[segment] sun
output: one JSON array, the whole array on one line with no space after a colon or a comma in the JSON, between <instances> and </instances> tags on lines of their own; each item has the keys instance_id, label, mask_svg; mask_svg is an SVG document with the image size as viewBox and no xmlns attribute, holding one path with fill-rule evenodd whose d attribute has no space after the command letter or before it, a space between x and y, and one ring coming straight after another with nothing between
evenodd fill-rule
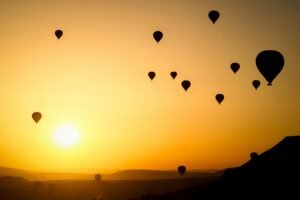
<instances>
[{"instance_id":1,"label":"sun","mask_svg":"<svg viewBox=\"0 0 300 200\"><path fill-rule=\"evenodd\" d=\"M73 126L69 124L66 124L61 126L55 131L54 136L55 142L60 146L66 148L68 148L78 143L79 139L79 131Z\"/></svg>"}]
</instances>

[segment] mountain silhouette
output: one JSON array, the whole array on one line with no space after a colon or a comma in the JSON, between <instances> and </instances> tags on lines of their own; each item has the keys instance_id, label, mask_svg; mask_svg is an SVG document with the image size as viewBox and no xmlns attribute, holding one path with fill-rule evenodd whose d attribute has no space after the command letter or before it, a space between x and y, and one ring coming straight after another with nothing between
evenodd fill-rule
<instances>
[{"instance_id":1,"label":"mountain silhouette","mask_svg":"<svg viewBox=\"0 0 300 200\"><path fill-rule=\"evenodd\" d=\"M10 187L11 185L15 186L16 185L24 185L29 183L28 181L20 177L4 176L6 177L0 177L0 185L1 187L5 186L6 187Z\"/></svg>"},{"instance_id":2,"label":"mountain silhouette","mask_svg":"<svg viewBox=\"0 0 300 200\"><path fill-rule=\"evenodd\" d=\"M106 178L110 180L153 180L172 179L185 178L206 177L219 176L223 174L223 170L210 170L212 171L206 170L207 171L196 170L187 172L183 177L179 176L178 172L173 170L174 171L150 170L123 170L115 173L106 175Z\"/></svg>"},{"instance_id":3,"label":"mountain silhouette","mask_svg":"<svg viewBox=\"0 0 300 200\"><path fill-rule=\"evenodd\" d=\"M210 177L218 177L222 175L224 171L222 170L189 170L183 177L179 176L178 172L174 170L149 170L135 169L133 170L126 170L118 171L114 173L107 173L102 174L102 180L151 180L174 179L183 178ZM82 173L62 173L64 172L59 173L55 172L37 172L27 171L19 169L0 167L0 177L9 176L17 177L21 177L27 180L32 181L45 181L62 179L65 180L94 180L94 174Z\"/></svg>"},{"instance_id":4,"label":"mountain silhouette","mask_svg":"<svg viewBox=\"0 0 300 200\"><path fill-rule=\"evenodd\" d=\"M300 136L290 136L285 138L279 143L269 150L257 156L239 167L227 169L222 177L218 180L209 184L190 187L170 194L160 195L147 195L140 198L142 200L182 200L205 199L285 199L300 199L299 180L300 182Z\"/></svg>"},{"instance_id":5,"label":"mountain silhouette","mask_svg":"<svg viewBox=\"0 0 300 200\"><path fill-rule=\"evenodd\" d=\"M0 167L0 176L8 176L18 174L24 174L28 173L27 171L19 169L11 168L4 167Z\"/></svg>"}]
</instances>

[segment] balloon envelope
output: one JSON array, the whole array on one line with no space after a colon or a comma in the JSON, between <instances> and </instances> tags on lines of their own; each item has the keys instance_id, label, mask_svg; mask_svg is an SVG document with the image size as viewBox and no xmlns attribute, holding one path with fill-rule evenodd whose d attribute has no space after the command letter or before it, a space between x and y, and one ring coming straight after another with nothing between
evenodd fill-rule
<instances>
[{"instance_id":1,"label":"balloon envelope","mask_svg":"<svg viewBox=\"0 0 300 200\"><path fill-rule=\"evenodd\" d=\"M32 115L32 117L36 124L37 123L38 123L42 117L42 114L39 112L34 112Z\"/></svg>"},{"instance_id":2,"label":"balloon envelope","mask_svg":"<svg viewBox=\"0 0 300 200\"><path fill-rule=\"evenodd\" d=\"M94 177L97 182L101 182L100 181L102 177L100 174L95 174L95 176Z\"/></svg>"},{"instance_id":3,"label":"balloon envelope","mask_svg":"<svg viewBox=\"0 0 300 200\"><path fill-rule=\"evenodd\" d=\"M259 53L256 58L256 63L257 67L260 72L268 82L268 85L272 85L272 82L282 70L284 65L284 59L283 55L279 52L274 50L266 50Z\"/></svg>"},{"instance_id":4,"label":"balloon envelope","mask_svg":"<svg viewBox=\"0 0 300 200\"><path fill-rule=\"evenodd\" d=\"M170 73L170 74L173 79L175 79L177 75L177 72L173 71Z\"/></svg>"},{"instance_id":5,"label":"balloon envelope","mask_svg":"<svg viewBox=\"0 0 300 200\"><path fill-rule=\"evenodd\" d=\"M258 154L256 152L252 152L250 155L250 158L253 160L258 158Z\"/></svg>"},{"instance_id":6,"label":"balloon envelope","mask_svg":"<svg viewBox=\"0 0 300 200\"><path fill-rule=\"evenodd\" d=\"M217 21L220 15L221 14L217 11L215 10L211 10L213 11L210 11L208 15L213 24Z\"/></svg>"},{"instance_id":7,"label":"balloon envelope","mask_svg":"<svg viewBox=\"0 0 300 200\"><path fill-rule=\"evenodd\" d=\"M187 91L191 85L191 82L188 80L183 80L181 84L185 91Z\"/></svg>"},{"instance_id":8,"label":"balloon envelope","mask_svg":"<svg viewBox=\"0 0 300 200\"><path fill-rule=\"evenodd\" d=\"M234 62L234 63L231 64L231 69L235 74L240 68L240 67L239 63Z\"/></svg>"},{"instance_id":9,"label":"balloon envelope","mask_svg":"<svg viewBox=\"0 0 300 200\"><path fill-rule=\"evenodd\" d=\"M55 34L58 39L60 39L63 34L63 31L61 30L57 30L56 29Z\"/></svg>"},{"instance_id":10,"label":"balloon envelope","mask_svg":"<svg viewBox=\"0 0 300 200\"><path fill-rule=\"evenodd\" d=\"M222 94L217 94L216 97L215 97L218 103L221 104L224 99L224 95Z\"/></svg>"},{"instance_id":11,"label":"balloon envelope","mask_svg":"<svg viewBox=\"0 0 300 200\"><path fill-rule=\"evenodd\" d=\"M182 165L180 166L179 166L177 170L178 170L178 172L182 177L186 171L186 167Z\"/></svg>"},{"instance_id":12,"label":"balloon envelope","mask_svg":"<svg viewBox=\"0 0 300 200\"><path fill-rule=\"evenodd\" d=\"M149 78L152 80L153 80L156 75L155 72L151 71L148 73Z\"/></svg>"},{"instance_id":13,"label":"balloon envelope","mask_svg":"<svg viewBox=\"0 0 300 200\"><path fill-rule=\"evenodd\" d=\"M255 89L258 89L260 85L260 81L258 80L254 80L253 79L252 84Z\"/></svg>"},{"instance_id":14,"label":"balloon envelope","mask_svg":"<svg viewBox=\"0 0 300 200\"><path fill-rule=\"evenodd\" d=\"M153 36L157 43L160 42L161 38L162 40L163 34L161 31L155 31L153 34Z\"/></svg>"}]
</instances>

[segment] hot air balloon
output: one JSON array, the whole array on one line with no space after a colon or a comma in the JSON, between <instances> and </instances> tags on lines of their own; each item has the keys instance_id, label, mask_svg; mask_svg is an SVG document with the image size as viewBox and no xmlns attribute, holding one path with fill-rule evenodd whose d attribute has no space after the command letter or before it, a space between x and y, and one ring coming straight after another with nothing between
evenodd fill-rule
<instances>
[{"instance_id":1,"label":"hot air balloon","mask_svg":"<svg viewBox=\"0 0 300 200\"><path fill-rule=\"evenodd\" d=\"M217 21L220 15L220 13L218 11L214 10L213 10L209 12L208 15L213 24Z\"/></svg>"},{"instance_id":2,"label":"hot air balloon","mask_svg":"<svg viewBox=\"0 0 300 200\"><path fill-rule=\"evenodd\" d=\"M163 33L160 31L155 31L153 34L153 36L157 43L159 43L163 36Z\"/></svg>"},{"instance_id":3,"label":"hot air balloon","mask_svg":"<svg viewBox=\"0 0 300 200\"><path fill-rule=\"evenodd\" d=\"M224 95L222 94L217 94L215 97L218 103L221 104L224 99Z\"/></svg>"},{"instance_id":4,"label":"hot air balloon","mask_svg":"<svg viewBox=\"0 0 300 200\"><path fill-rule=\"evenodd\" d=\"M95 176L94 177L97 183L100 183L100 181L102 177L100 174L95 174Z\"/></svg>"},{"instance_id":5,"label":"hot air balloon","mask_svg":"<svg viewBox=\"0 0 300 200\"><path fill-rule=\"evenodd\" d=\"M37 123L38 123L42 117L42 114L39 112L34 112L32 115L32 117L36 124Z\"/></svg>"},{"instance_id":6,"label":"hot air balloon","mask_svg":"<svg viewBox=\"0 0 300 200\"><path fill-rule=\"evenodd\" d=\"M151 71L148 73L149 78L152 80L153 80L156 75L155 72Z\"/></svg>"},{"instance_id":7,"label":"hot air balloon","mask_svg":"<svg viewBox=\"0 0 300 200\"><path fill-rule=\"evenodd\" d=\"M170 73L170 74L173 79L175 79L177 75L177 72L173 71Z\"/></svg>"},{"instance_id":8,"label":"hot air balloon","mask_svg":"<svg viewBox=\"0 0 300 200\"><path fill-rule=\"evenodd\" d=\"M256 152L252 152L250 155L251 160L257 159L258 158L258 154Z\"/></svg>"},{"instance_id":9,"label":"hot air balloon","mask_svg":"<svg viewBox=\"0 0 300 200\"><path fill-rule=\"evenodd\" d=\"M178 170L178 172L182 177L184 175L186 171L186 167L182 165L180 166L179 166L177 170Z\"/></svg>"},{"instance_id":10,"label":"hot air balloon","mask_svg":"<svg viewBox=\"0 0 300 200\"><path fill-rule=\"evenodd\" d=\"M260 81L258 80L253 80L252 83L253 87L257 90L258 89L260 85Z\"/></svg>"},{"instance_id":11,"label":"hot air balloon","mask_svg":"<svg viewBox=\"0 0 300 200\"><path fill-rule=\"evenodd\" d=\"M268 82L268 85L271 86L272 84L272 82L281 71L283 69L284 63L284 59L283 55L279 52L274 50L266 50L259 53L256 58L256 63L257 67L260 72Z\"/></svg>"},{"instance_id":12,"label":"hot air balloon","mask_svg":"<svg viewBox=\"0 0 300 200\"><path fill-rule=\"evenodd\" d=\"M60 39L63 34L63 31L61 30L57 30L56 29L55 34L58 40L59 39Z\"/></svg>"},{"instance_id":13,"label":"hot air balloon","mask_svg":"<svg viewBox=\"0 0 300 200\"><path fill-rule=\"evenodd\" d=\"M235 73L239 70L240 66L239 63L233 62L235 63L232 63L230 67L231 67L231 70Z\"/></svg>"},{"instance_id":14,"label":"hot air balloon","mask_svg":"<svg viewBox=\"0 0 300 200\"><path fill-rule=\"evenodd\" d=\"M187 91L191 85L191 82L188 80L183 80L181 84L185 91Z\"/></svg>"}]
</instances>

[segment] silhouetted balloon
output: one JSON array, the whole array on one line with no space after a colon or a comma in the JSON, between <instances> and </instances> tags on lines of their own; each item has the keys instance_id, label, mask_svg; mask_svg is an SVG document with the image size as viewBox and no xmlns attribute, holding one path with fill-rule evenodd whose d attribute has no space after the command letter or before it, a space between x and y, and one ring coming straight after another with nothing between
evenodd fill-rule
<instances>
[{"instance_id":1,"label":"silhouetted balloon","mask_svg":"<svg viewBox=\"0 0 300 200\"><path fill-rule=\"evenodd\" d=\"M95 177L96 182L99 183L102 177L100 174L95 174L94 179Z\"/></svg>"},{"instance_id":2,"label":"silhouetted balloon","mask_svg":"<svg viewBox=\"0 0 300 200\"><path fill-rule=\"evenodd\" d=\"M148 73L149 78L152 80L153 80L156 75L155 72L151 71Z\"/></svg>"},{"instance_id":3,"label":"silhouetted balloon","mask_svg":"<svg viewBox=\"0 0 300 200\"><path fill-rule=\"evenodd\" d=\"M258 154L256 152L252 152L250 155L250 158L253 160L258 158Z\"/></svg>"},{"instance_id":4,"label":"silhouetted balloon","mask_svg":"<svg viewBox=\"0 0 300 200\"><path fill-rule=\"evenodd\" d=\"M34 112L32 115L33 120L37 123L39 122L42 117L42 114L39 112Z\"/></svg>"},{"instance_id":5,"label":"silhouetted balloon","mask_svg":"<svg viewBox=\"0 0 300 200\"><path fill-rule=\"evenodd\" d=\"M177 72L173 71L170 73L170 74L173 79L175 79L177 75Z\"/></svg>"},{"instance_id":6,"label":"silhouetted balloon","mask_svg":"<svg viewBox=\"0 0 300 200\"><path fill-rule=\"evenodd\" d=\"M181 84L185 91L187 91L191 85L191 82L188 80L183 80Z\"/></svg>"},{"instance_id":7,"label":"silhouetted balloon","mask_svg":"<svg viewBox=\"0 0 300 200\"><path fill-rule=\"evenodd\" d=\"M221 104L224 99L224 95L222 94L217 94L216 97L215 97L218 103Z\"/></svg>"},{"instance_id":8,"label":"silhouetted balloon","mask_svg":"<svg viewBox=\"0 0 300 200\"><path fill-rule=\"evenodd\" d=\"M252 83L253 87L257 90L258 89L260 85L260 81L258 80L253 80Z\"/></svg>"},{"instance_id":9,"label":"silhouetted balloon","mask_svg":"<svg viewBox=\"0 0 300 200\"><path fill-rule=\"evenodd\" d=\"M239 70L240 66L239 63L234 62L234 63L231 64L231 70L235 73Z\"/></svg>"},{"instance_id":10,"label":"silhouetted balloon","mask_svg":"<svg viewBox=\"0 0 300 200\"><path fill-rule=\"evenodd\" d=\"M283 55L279 52L274 50L266 50L259 53L256 58L256 63L257 67L260 72L268 82L268 85L271 86L272 84L272 82L281 71L284 65L284 59Z\"/></svg>"},{"instance_id":11,"label":"silhouetted balloon","mask_svg":"<svg viewBox=\"0 0 300 200\"><path fill-rule=\"evenodd\" d=\"M155 31L153 34L153 36L157 43L159 43L163 36L163 33L160 31Z\"/></svg>"},{"instance_id":12,"label":"silhouetted balloon","mask_svg":"<svg viewBox=\"0 0 300 200\"><path fill-rule=\"evenodd\" d=\"M63 31L61 30L57 30L56 29L55 34L58 39L60 39L63 34Z\"/></svg>"},{"instance_id":13,"label":"silhouetted balloon","mask_svg":"<svg viewBox=\"0 0 300 200\"><path fill-rule=\"evenodd\" d=\"M178 170L178 172L182 177L186 171L186 167L182 165L180 166L179 166L177 170Z\"/></svg>"},{"instance_id":14,"label":"silhouetted balloon","mask_svg":"<svg viewBox=\"0 0 300 200\"><path fill-rule=\"evenodd\" d=\"M217 11L215 10L211 10L213 11L210 11L208 15L213 24L217 21L220 15L221 14Z\"/></svg>"}]
</instances>

